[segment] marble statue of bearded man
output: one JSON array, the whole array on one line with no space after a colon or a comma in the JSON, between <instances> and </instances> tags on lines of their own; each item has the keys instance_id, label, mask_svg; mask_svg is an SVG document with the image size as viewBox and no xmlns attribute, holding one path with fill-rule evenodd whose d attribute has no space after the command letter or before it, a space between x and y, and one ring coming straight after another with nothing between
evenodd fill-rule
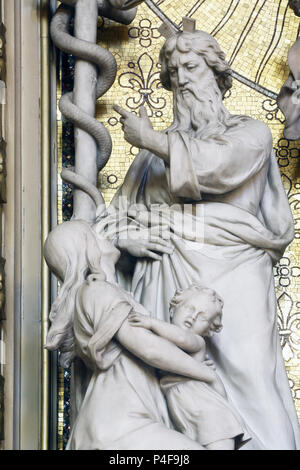
<instances>
[{"instance_id":1,"label":"marble statue of bearded man","mask_svg":"<svg viewBox=\"0 0 300 470\"><path fill-rule=\"evenodd\" d=\"M178 288L185 288L194 282L217 290L224 300L223 331L211 340L209 349L230 400L242 417L252 438L244 449L296 449L299 445L299 427L284 366L276 324L276 303L272 268L293 238L293 220L272 148L271 133L265 124L249 117L230 114L223 105L222 98L231 85L231 71L219 46L213 37L201 31L179 33L167 39L160 53L162 85L174 94L174 123L164 132L155 132L143 108L139 117L119 107L114 107L121 115L125 139L131 144L142 149L129 169L124 182L111 205L106 227L109 233L109 223L118 213L120 220L127 213L127 231L124 237L124 229L111 233L124 255L129 254L135 261L133 272L129 276L119 272L119 282L158 319L169 320L169 302ZM131 227L142 226L141 235L148 231L149 237L132 235ZM161 238L155 228L168 229L169 238L167 242Z\"/></svg>"}]
</instances>

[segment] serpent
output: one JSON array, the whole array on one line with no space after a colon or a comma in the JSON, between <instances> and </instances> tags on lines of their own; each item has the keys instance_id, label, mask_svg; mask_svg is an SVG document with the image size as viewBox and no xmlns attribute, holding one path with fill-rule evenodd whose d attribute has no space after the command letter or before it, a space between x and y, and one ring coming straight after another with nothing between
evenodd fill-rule
<instances>
[{"instance_id":1,"label":"serpent","mask_svg":"<svg viewBox=\"0 0 300 470\"><path fill-rule=\"evenodd\" d=\"M62 0L61 4L58 8L52 19L50 27L51 37L56 47L66 53L74 55L77 58L88 61L95 65L97 69L96 99L100 98L108 91L115 81L117 70L117 65L114 57L109 51L97 44L76 38L69 33L69 24L78 0ZM63 116L69 120L76 126L89 134L95 139L97 146L97 172L101 171L105 166L109 159L112 151L112 142L110 134L103 124L80 109L74 102L73 92L68 92L63 95L59 102L59 108ZM98 13L107 18L112 19L120 23L129 24L134 18L136 14L136 6L143 0L109 0L97 0ZM74 171L69 173L67 181L77 187L82 187ZM88 193L95 194L94 185L86 181L83 189ZM87 190L89 184L94 187Z\"/></svg>"}]
</instances>

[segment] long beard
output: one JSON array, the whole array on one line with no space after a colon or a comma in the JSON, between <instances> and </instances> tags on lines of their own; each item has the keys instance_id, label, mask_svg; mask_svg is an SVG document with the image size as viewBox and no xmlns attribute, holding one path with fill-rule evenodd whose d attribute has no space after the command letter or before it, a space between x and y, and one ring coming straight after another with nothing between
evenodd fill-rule
<instances>
[{"instance_id":1,"label":"long beard","mask_svg":"<svg viewBox=\"0 0 300 470\"><path fill-rule=\"evenodd\" d=\"M210 84L204 91L188 86L189 93L184 95L178 90L174 95L174 122L169 130L174 130L186 132L193 137L203 140L208 140L213 139L220 143L224 143L228 141L223 135L227 129L237 122L236 118L231 118L229 113L223 105L220 91L217 84Z\"/></svg>"}]
</instances>

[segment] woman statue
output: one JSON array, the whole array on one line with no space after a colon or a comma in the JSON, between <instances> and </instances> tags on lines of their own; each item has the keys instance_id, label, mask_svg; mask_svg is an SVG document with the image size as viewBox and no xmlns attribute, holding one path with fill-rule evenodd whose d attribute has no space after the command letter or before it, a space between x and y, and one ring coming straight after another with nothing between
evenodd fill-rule
<instances>
[{"instance_id":1,"label":"woman statue","mask_svg":"<svg viewBox=\"0 0 300 470\"><path fill-rule=\"evenodd\" d=\"M129 449L204 449L197 442L172 429L165 402L154 367L173 373L204 381L214 386L217 380L214 370L205 363L200 364L174 344L142 328L136 328L127 320L131 311L148 316L148 312L127 293L116 284L114 273L114 267L119 257L119 251L107 240L98 238L88 223L79 220L64 223L53 230L47 238L44 254L48 265L62 283L59 294L52 307L50 317L52 324L48 335L46 347L51 350L59 349L61 354L60 358L62 365L66 366L78 355L93 374L69 440L68 449L78 450Z\"/></svg>"}]
</instances>

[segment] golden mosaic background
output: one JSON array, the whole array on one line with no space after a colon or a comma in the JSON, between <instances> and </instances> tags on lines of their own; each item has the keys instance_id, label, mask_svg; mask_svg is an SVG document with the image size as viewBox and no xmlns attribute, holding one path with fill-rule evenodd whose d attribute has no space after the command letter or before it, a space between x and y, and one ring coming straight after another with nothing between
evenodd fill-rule
<instances>
[{"instance_id":1,"label":"golden mosaic background","mask_svg":"<svg viewBox=\"0 0 300 470\"><path fill-rule=\"evenodd\" d=\"M113 152L109 162L98 179L107 204L120 186L128 168L138 151L124 141L117 113L113 111L112 105L116 103L129 110L137 112L142 103L146 106L155 129L162 130L172 122L172 95L159 86L159 68L157 62L160 49L164 41L157 29L165 17L176 27L180 27L183 15L197 19L197 29L202 29L214 35L222 47L235 73L233 87L225 102L228 109L237 114L246 114L267 123L273 134L274 144L284 183L295 219L296 227L296 238L274 271L277 294L279 319L278 324L286 366L295 403L300 418L300 215L300 141L290 143L283 138L283 116L276 106L276 97L288 74L287 55L289 49L298 36L300 19L288 7L288 0L191 0L187 2L180 0L148 0L140 6L133 24L126 27L107 20L101 21L99 25L99 43L113 52L118 64L118 75L114 85L97 105L97 116L107 127L111 134L113 142ZM62 202L61 181L59 181L59 221L62 221ZM60 426L63 420L63 407L60 406ZM58 115L59 136L61 136L60 119Z\"/></svg>"}]
</instances>

